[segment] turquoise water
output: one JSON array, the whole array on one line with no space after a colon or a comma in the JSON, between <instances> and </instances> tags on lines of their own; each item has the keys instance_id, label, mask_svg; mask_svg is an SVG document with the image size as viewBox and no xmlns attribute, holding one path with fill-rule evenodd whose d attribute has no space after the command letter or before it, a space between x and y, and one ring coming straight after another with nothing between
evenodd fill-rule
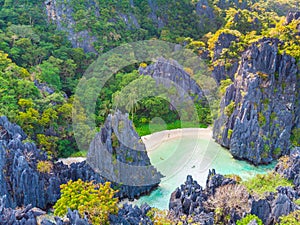
<instances>
[{"instance_id":1,"label":"turquoise water","mask_svg":"<svg viewBox=\"0 0 300 225\"><path fill-rule=\"evenodd\" d=\"M214 168L218 174L238 174L243 179L248 179L258 174L266 173L268 171L273 168L276 162L270 165L256 167L244 161L235 160L226 149L222 148L212 140L207 140L199 138L182 137L165 142L155 149L148 153L152 164L165 176L157 190L153 191L149 196L143 196L136 202L139 205L145 202L151 206L161 209L167 209L170 196L173 191L185 181L187 175L192 175L195 180L197 180L200 185L205 186L208 170Z\"/></svg>"}]
</instances>

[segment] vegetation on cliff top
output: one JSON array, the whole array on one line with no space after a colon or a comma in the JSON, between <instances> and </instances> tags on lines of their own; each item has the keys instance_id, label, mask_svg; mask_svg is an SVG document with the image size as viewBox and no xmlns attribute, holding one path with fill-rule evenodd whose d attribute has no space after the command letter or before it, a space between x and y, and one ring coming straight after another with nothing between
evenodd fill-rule
<instances>
[{"instance_id":1,"label":"vegetation on cliff top","mask_svg":"<svg viewBox=\"0 0 300 225\"><path fill-rule=\"evenodd\" d=\"M39 147L53 156L66 157L79 151L76 145L71 125L73 96L76 85L86 69L96 57L95 53L86 53L80 48L73 48L65 31L56 30L55 22L47 21L44 1L29 1L21 0L16 4L9 0L0 0L0 96L0 114L5 115L12 121L20 124L28 135L28 139L35 141ZM134 8L126 1L96 1L96 5L100 10L101 20L97 19L94 6L86 8L85 0L72 0L70 5L64 3L64 7L73 7L72 16L76 22L73 26L76 32L88 28L92 35L96 36L97 40L93 45L99 53L105 52L125 42L150 39L158 39L180 43L193 50L200 55L209 50L212 54L217 40L221 33L232 33L238 37L238 41L222 52L220 57L214 63L222 61L228 70L231 65L251 43L263 37L276 37L285 42L279 48L299 60L299 34L297 30L299 20L286 25L284 16L289 9L293 10L300 6L296 0L287 2L279 0L273 1L231 1L225 2L217 0L208 1L208 5L197 5L198 1L157 1L157 6L150 5L145 1L134 1ZM159 98L150 98L138 103L132 117L138 131L141 135L149 133L149 122L158 111L161 117L166 119L167 128L180 128L177 112L171 110L166 103ZM139 65L132 65L116 74L108 83L101 93L96 107L95 118L98 126L102 125L106 115L110 112L112 95L114 93L138 77L136 70ZM200 104L199 109L201 126L206 126L212 121L208 107ZM132 24L126 24L120 16L120 12L127 15L131 13L136 16L139 26ZM156 7L156 15L162 20L162 27L155 24L150 17L145 16L152 12ZM210 9L213 14L210 18L195 11L197 7L205 12ZM298 145L298 131L293 130L293 144Z\"/></svg>"}]
</instances>

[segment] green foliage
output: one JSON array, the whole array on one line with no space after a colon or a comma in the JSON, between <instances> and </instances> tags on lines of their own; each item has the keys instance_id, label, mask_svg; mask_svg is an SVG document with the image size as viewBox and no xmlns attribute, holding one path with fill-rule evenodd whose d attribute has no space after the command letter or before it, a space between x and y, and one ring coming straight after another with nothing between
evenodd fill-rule
<instances>
[{"instance_id":1,"label":"green foliage","mask_svg":"<svg viewBox=\"0 0 300 225\"><path fill-rule=\"evenodd\" d=\"M230 129L228 131L227 138L230 139L232 135L233 131L234 130Z\"/></svg>"},{"instance_id":2,"label":"green foliage","mask_svg":"<svg viewBox=\"0 0 300 225\"><path fill-rule=\"evenodd\" d=\"M295 128L292 130L291 141L294 146L300 146L300 128Z\"/></svg>"},{"instance_id":3,"label":"green foliage","mask_svg":"<svg viewBox=\"0 0 300 225\"><path fill-rule=\"evenodd\" d=\"M255 222L259 225L263 225L263 224L262 220L255 215L249 214L248 215L240 220L239 219L236 223L236 225L248 225L251 221L255 220Z\"/></svg>"},{"instance_id":4,"label":"green foliage","mask_svg":"<svg viewBox=\"0 0 300 225\"><path fill-rule=\"evenodd\" d=\"M232 80L231 79L227 79L225 80L221 80L219 88L219 92L220 96L224 96L226 92L226 89L232 84L233 84Z\"/></svg>"},{"instance_id":5,"label":"green foliage","mask_svg":"<svg viewBox=\"0 0 300 225\"><path fill-rule=\"evenodd\" d=\"M37 170L41 173L50 173L52 171L53 167L53 165L51 161L38 161L37 166Z\"/></svg>"},{"instance_id":6,"label":"green foliage","mask_svg":"<svg viewBox=\"0 0 300 225\"><path fill-rule=\"evenodd\" d=\"M154 224L155 225L170 225L175 221L173 221L169 218L168 217L168 211L166 210L160 210L156 208L150 208L152 209L148 211L146 215L149 217Z\"/></svg>"},{"instance_id":7,"label":"green foliage","mask_svg":"<svg viewBox=\"0 0 300 225\"><path fill-rule=\"evenodd\" d=\"M19 124L29 136L43 150L54 156L65 157L75 154L81 155L81 152L87 149L78 149L71 126L72 118L72 104L75 87L88 66L96 58L94 53L86 53L80 48L73 48L65 33L57 30L54 23L48 23L45 13L45 8L36 1L20 1L14 5L12 0L1 0L0 5L0 115L7 115L11 121ZM95 1L95 4L89 4L84 0L72 0L68 1L58 0L56 5L70 8L75 22L71 27L76 31L88 30L97 40L93 45L99 54L125 43L139 40L160 39L178 43L200 55L208 49L213 50L219 38L222 33L229 33L238 37L237 42L232 42L229 48L223 49L220 58L214 63L224 65L227 71L240 56L242 52L251 44L263 37L275 37L283 41L279 46L280 54L288 54L299 60L300 48L298 31L299 21L294 21L287 25L283 17L291 9L298 9L299 5L296 0L286 1L281 0L227 1L214 0L209 2L209 7L214 11L214 19L209 18L204 14L199 15L196 10L197 1L156 1L155 12L146 1L135 1L133 6L127 1ZM133 100L139 93L138 89L125 88L129 83L138 84L133 81L139 78L136 65L126 68L114 75L113 79L109 80L101 92L96 106L95 117L97 126L101 126L108 115L114 107L112 101L124 87L125 97L120 103L121 107L128 110L139 134L150 134L149 123L155 116L163 118L168 129L183 127L205 127L212 123L211 111L205 103L195 102L199 124L179 123L181 112L177 113L163 96L143 98L138 101ZM220 82L220 95L223 96L232 81L228 79ZM291 141L295 146L299 145L299 133L296 128L292 133ZM149 94L153 93L156 88L153 81L145 79L144 85L148 85ZM147 16L154 12L164 26L159 26ZM86 124L79 135L88 138L90 133ZM76 109L79 115L77 119L83 122L86 117L82 109ZM196 73L187 67L186 69L197 81L201 80ZM33 84L36 79L46 87L40 90ZM184 106L186 117L192 116L192 109ZM63 26L68 26L67 15L61 17ZM150 127L154 132L165 128L159 125ZM233 102L226 109L227 114L231 115L233 108ZM261 125L266 124L266 118L261 114L259 120ZM56 92L50 95L46 90L49 86ZM198 6L198 10L208 10L206 5ZM136 26L135 21L129 15L134 15L140 26ZM170 95L174 94L174 90L165 90ZM119 14L127 15L126 22ZM149 62L145 62L140 65L145 68ZM99 14L95 13L95 8L99 9Z\"/></svg>"},{"instance_id":8,"label":"green foliage","mask_svg":"<svg viewBox=\"0 0 300 225\"><path fill-rule=\"evenodd\" d=\"M276 192L276 188L279 186L293 186L291 181L288 180L284 178L279 174L274 172L271 172L267 174L259 174L257 175L253 178L249 180L243 182L242 184L245 185L250 193L254 193L260 195L258 196L263 196L267 192Z\"/></svg>"},{"instance_id":9,"label":"green foliage","mask_svg":"<svg viewBox=\"0 0 300 225\"><path fill-rule=\"evenodd\" d=\"M294 203L299 206L300 206L300 198L294 201Z\"/></svg>"},{"instance_id":10,"label":"green foliage","mask_svg":"<svg viewBox=\"0 0 300 225\"><path fill-rule=\"evenodd\" d=\"M259 124L261 127L266 125L266 118L262 112L259 112L258 115L258 120Z\"/></svg>"},{"instance_id":11,"label":"green foliage","mask_svg":"<svg viewBox=\"0 0 300 225\"><path fill-rule=\"evenodd\" d=\"M230 117L234 111L234 110L236 106L234 101L232 101L225 107L224 112L226 116Z\"/></svg>"},{"instance_id":12,"label":"green foliage","mask_svg":"<svg viewBox=\"0 0 300 225\"><path fill-rule=\"evenodd\" d=\"M108 217L109 219L109 214L116 214L118 211L118 199L113 196L117 193L110 186L109 181L102 185L102 184L97 185L93 183L93 181L88 182L84 182L80 179L76 181L70 181L66 184L61 185L61 197L54 206L54 214L60 216L66 215L68 207L72 210L78 210L82 217L87 214L89 219L92 224L109 224Z\"/></svg>"},{"instance_id":13,"label":"green foliage","mask_svg":"<svg viewBox=\"0 0 300 225\"><path fill-rule=\"evenodd\" d=\"M293 212L288 215L280 217L280 222L275 225L300 225L300 210L297 210Z\"/></svg>"},{"instance_id":14,"label":"green foliage","mask_svg":"<svg viewBox=\"0 0 300 225\"><path fill-rule=\"evenodd\" d=\"M235 174L228 174L224 176L227 178L229 178L234 180L238 183L240 183L242 180L243 179L239 176Z\"/></svg>"},{"instance_id":15,"label":"green foliage","mask_svg":"<svg viewBox=\"0 0 300 225\"><path fill-rule=\"evenodd\" d=\"M138 136L143 136L156 132L162 131L167 129L169 130L181 128L207 128L207 125L203 124L199 124L192 122L188 122L177 120L174 121L166 124L166 126L161 124L156 124L154 125L150 123L141 124L141 125L135 127L137 132L140 135ZM150 131L150 127L151 125L151 129Z\"/></svg>"}]
</instances>

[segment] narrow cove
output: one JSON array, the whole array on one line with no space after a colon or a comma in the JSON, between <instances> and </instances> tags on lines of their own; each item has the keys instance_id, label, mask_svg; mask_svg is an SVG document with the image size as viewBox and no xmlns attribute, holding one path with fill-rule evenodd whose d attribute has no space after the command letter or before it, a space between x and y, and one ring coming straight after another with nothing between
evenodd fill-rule
<instances>
[{"instance_id":1,"label":"narrow cove","mask_svg":"<svg viewBox=\"0 0 300 225\"><path fill-rule=\"evenodd\" d=\"M246 162L234 159L231 155L228 150L223 148L215 142L211 137L211 129L200 129L194 128L192 129L179 129L159 132L143 137L143 140L145 144L152 164L165 176L162 180L158 188L151 193L150 195L141 197L135 204L140 205L146 203L153 207L161 209L168 209L168 204L171 193L185 181L187 175L192 175L195 180L204 188L209 169L215 169L217 173L224 174L238 174L243 180L248 179L256 175L265 173L274 168L275 162L269 165L259 166L257 167Z\"/></svg>"}]
</instances>

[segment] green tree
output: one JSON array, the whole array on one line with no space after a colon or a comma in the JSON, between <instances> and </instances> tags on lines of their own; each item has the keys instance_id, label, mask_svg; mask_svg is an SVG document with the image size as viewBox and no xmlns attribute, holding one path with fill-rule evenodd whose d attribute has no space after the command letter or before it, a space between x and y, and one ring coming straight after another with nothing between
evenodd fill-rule
<instances>
[{"instance_id":1,"label":"green tree","mask_svg":"<svg viewBox=\"0 0 300 225\"><path fill-rule=\"evenodd\" d=\"M109 224L109 214L116 214L118 211L118 199L113 197L117 191L114 191L110 186L109 181L104 184L96 184L92 181L88 182L84 182L80 179L76 181L70 181L66 184L61 185L61 197L54 206L54 214L57 215L62 216L66 214L69 207L72 210L78 210L82 217L87 214L92 224Z\"/></svg>"}]
</instances>

